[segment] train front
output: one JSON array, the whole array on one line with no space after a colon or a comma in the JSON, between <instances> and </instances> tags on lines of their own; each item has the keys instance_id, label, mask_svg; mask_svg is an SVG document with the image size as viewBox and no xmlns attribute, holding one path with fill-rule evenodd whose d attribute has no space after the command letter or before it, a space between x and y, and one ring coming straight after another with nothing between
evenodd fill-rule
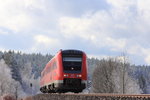
<instances>
[{"instance_id":1,"label":"train front","mask_svg":"<svg viewBox=\"0 0 150 100\"><path fill-rule=\"evenodd\" d=\"M63 74L63 87L65 92L70 91L78 93L78 92L82 92L82 90L86 88L87 76L87 67L86 54L84 52L77 50L63 50L62 53L62 58Z\"/></svg>"}]
</instances>

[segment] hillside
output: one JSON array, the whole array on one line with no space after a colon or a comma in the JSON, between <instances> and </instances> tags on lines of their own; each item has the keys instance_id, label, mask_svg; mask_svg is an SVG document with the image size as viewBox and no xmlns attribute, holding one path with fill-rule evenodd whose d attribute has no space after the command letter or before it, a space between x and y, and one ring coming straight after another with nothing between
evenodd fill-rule
<instances>
[{"instance_id":1,"label":"hillside","mask_svg":"<svg viewBox=\"0 0 150 100\"><path fill-rule=\"evenodd\" d=\"M39 53L37 54L27 54L19 52L9 51L7 52L0 52L0 95L2 95L6 93L11 93L16 95L16 97L23 97L33 95L40 93L39 88L40 73L48 61L53 57L51 54L43 55ZM144 93L145 94L150 93L149 89L150 87L150 79L149 81L150 73L149 75L150 68L149 66L145 66L141 65L138 66L134 65L130 65L128 72L131 78L137 83L140 88L140 93ZM88 83L88 86L86 90L83 91L86 92L92 92L91 84L93 71L94 71L97 66L98 68L98 63L102 63L103 60L106 61L103 59L101 60L93 58L88 58L87 63L88 61L88 78L90 83ZM7 82L9 84L3 84ZM30 87L31 83L33 87ZM10 87L11 85L11 89Z\"/></svg>"}]
</instances>

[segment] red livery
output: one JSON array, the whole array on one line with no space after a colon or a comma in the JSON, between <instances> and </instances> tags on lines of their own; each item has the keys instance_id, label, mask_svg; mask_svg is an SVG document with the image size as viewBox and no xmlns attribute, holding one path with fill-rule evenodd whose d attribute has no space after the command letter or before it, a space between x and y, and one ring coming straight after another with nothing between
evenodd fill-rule
<instances>
[{"instance_id":1,"label":"red livery","mask_svg":"<svg viewBox=\"0 0 150 100\"><path fill-rule=\"evenodd\" d=\"M85 89L87 80L87 66L86 55L83 51L75 50L60 50L47 64L41 74L40 87L40 91L44 93L63 92L76 92L74 93L82 92L83 89Z\"/></svg>"}]
</instances>

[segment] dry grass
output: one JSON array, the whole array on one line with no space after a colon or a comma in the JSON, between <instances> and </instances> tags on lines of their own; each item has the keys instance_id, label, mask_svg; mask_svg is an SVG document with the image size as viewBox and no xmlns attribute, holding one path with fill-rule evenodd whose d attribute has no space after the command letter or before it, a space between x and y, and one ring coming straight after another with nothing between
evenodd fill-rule
<instances>
[{"instance_id":1,"label":"dry grass","mask_svg":"<svg viewBox=\"0 0 150 100\"><path fill-rule=\"evenodd\" d=\"M16 100L23 100L23 98L19 98Z\"/></svg>"},{"instance_id":2,"label":"dry grass","mask_svg":"<svg viewBox=\"0 0 150 100\"><path fill-rule=\"evenodd\" d=\"M33 100L31 96L29 97L27 97L22 100Z\"/></svg>"},{"instance_id":3,"label":"dry grass","mask_svg":"<svg viewBox=\"0 0 150 100\"><path fill-rule=\"evenodd\" d=\"M16 100L14 95L8 94L6 94L2 96L0 100Z\"/></svg>"}]
</instances>

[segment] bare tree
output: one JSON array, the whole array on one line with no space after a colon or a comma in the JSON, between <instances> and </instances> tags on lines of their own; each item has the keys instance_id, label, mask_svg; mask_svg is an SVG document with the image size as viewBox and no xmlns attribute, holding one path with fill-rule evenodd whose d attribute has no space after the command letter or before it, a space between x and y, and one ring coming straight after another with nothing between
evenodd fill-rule
<instances>
[{"instance_id":1,"label":"bare tree","mask_svg":"<svg viewBox=\"0 0 150 100\"><path fill-rule=\"evenodd\" d=\"M10 82L11 84L11 73L10 68L6 65L4 60L2 60L4 59L0 60L0 91L1 89L0 94L3 95L4 93L11 92L8 90L9 86ZM7 83L7 84L6 85L6 83Z\"/></svg>"},{"instance_id":2,"label":"bare tree","mask_svg":"<svg viewBox=\"0 0 150 100\"><path fill-rule=\"evenodd\" d=\"M93 92L106 93L114 93L115 91L115 84L113 82L112 77L112 73L115 67L116 65L117 67L117 63L115 63L115 60L111 58L107 60L104 60L104 59L97 63L97 66L93 73L92 84L92 86Z\"/></svg>"},{"instance_id":3,"label":"bare tree","mask_svg":"<svg viewBox=\"0 0 150 100\"><path fill-rule=\"evenodd\" d=\"M104 60L104 59L98 62L93 74L92 82L92 86L93 92L104 93L129 93L136 94L141 92L136 80L132 78L129 74L129 69L130 65L131 64L127 63L127 58L124 58L121 60L117 58L116 59L110 58L106 60Z\"/></svg>"},{"instance_id":4,"label":"bare tree","mask_svg":"<svg viewBox=\"0 0 150 100\"><path fill-rule=\"evenodd\" d=\"M117 65L116 68L113 73L114 73L113 76L114 84L115 82L116 86L117 93L127 94L129 93L136 94L141 93L141 91L138 83L130 74L129 76L129 72L130 72L134 69L131 69L131 64L130 66L129 60L125 53L121 53L123 54L121 56L116 58L118 63L118 67Z\"/></svg>"},{"instance_id":5,"label":"bare tree","mask_svg":"<svg viewBox=\"0 0 150 100\"><path fill-rule=\"evenodd\" d=\"M24 65L24 69L22 71L21 69L21 74L23 82L25 83L24 88L27 93L30 93L27 95L36 94L38 91L39 93L40 88L39 90L40 86L39 85L40 81L40 77L36 78L37 79L33 78L36 77L34 75L36 74L32 74L32 67L30 62L29 62ZM32 82L32 88L30 85Z\"/></svg>"},{"instance_id":6,"label":"bare tree","mask_svg":"<svg viewBox=\"0 0 150 100\"><path fill-rule=\"evenodd\" d=\"M125 53L122 53L121 58L123 59L120 59L120 69L122 80L122 87L121 85L122 89L122 93L125 94L126 93L126 89L125 91L126 87L125 89L128 78L126 76L128 75L128 71L130 64L128 63L128 59Z\"/></svg>"},{"instance_id":7,"label":"bare tree","mask_svg":"<svg viewBox=\"0 0 150 100\"><path fill-rule=\"evenodd\" d=\"M6 65L4 60L2 60L4 59L0 60L0 94L1 96L5 94L14 94L16 98L17 99L19 95L20 91L22 91L22 90L21 86L19 82L14 80L15 79L12 79L11 71L9 67Z\"/></svg>"},{"instance_id":8,"label":"bare tree","mask_svg":"<svg viewBox=\"0 0 150 100\"><path fill-rule=\"evenodd\" d=\"M22 90L21 87L20 83L18 82L14 82L14 94L16 99L18 99L20 90Z\"/></svg>"}]
</instances>

